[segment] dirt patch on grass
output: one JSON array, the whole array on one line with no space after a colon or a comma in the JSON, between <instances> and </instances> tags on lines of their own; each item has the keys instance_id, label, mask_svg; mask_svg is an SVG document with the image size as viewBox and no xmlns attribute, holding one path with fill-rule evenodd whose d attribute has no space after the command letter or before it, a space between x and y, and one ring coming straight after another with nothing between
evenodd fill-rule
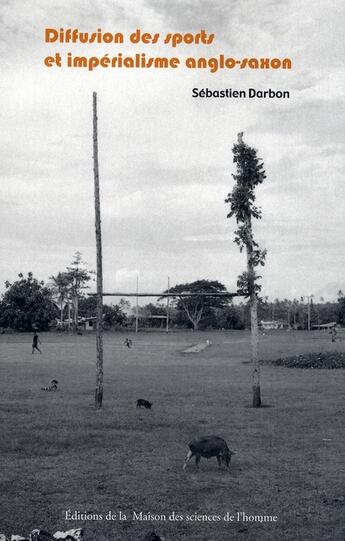
<instances>
[{"instance_id":1,"label":"dirt patch on grass","mask_svg":"<svg viewBox=\"0 0 345 541\"><path fill-rule=\"evenodd\" d=\"M345 368L345 353L333 351L326 351L324 352L303 354L280 358L272 360L259 361L264 364L268 364L274 366L283 366L289 368L319 369L334 369Z\"/></svg>"},{"instance_id":2,"label":"dirt patch on grass","mask_svg":"<svg viewBox=\"0 0 345 541\"><path fill-rule=\"evenodd\" d=\"M181 351L181 353L198 353L202 351L208 347L209 345L210 347L210 341L208 340L204 341L206 342L201 342L191 346Z\"/></svg>"}]
</instances>

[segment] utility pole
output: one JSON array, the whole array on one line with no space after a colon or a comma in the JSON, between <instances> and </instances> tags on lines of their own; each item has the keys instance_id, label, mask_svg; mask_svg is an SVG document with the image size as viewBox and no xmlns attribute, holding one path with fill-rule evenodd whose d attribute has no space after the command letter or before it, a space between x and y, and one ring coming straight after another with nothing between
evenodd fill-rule
<instances>
[{"instance_id":1,"label":"utility pole","mask_svg":"<svg viewBox=\"0 0 345 541\"><path fill-rule=\"evenodd\" d=\"M68 330L70 330L71 324L71 310L70 303L70 299L69 296L67 300L68 314Z\"/></svg>"},{"instance_id":2,"label":"utility pole","mask_svg":"<svg viewBox=\"0 0 345 541\"><path fill-rule=\"evenodd\" d=\"M136 313L135 320L135 332L138 333L138 277L137 275L136 286L136 310L135 315Z\"/></svg>"},{"instance_id":3,"label":"utility pole","mask_svg":"<svg viewBox=\"0 0 345 541\"><path fill-rule=\"evenodd\" d=\"M99 181L98 154L97 110L97 94L93 91L93 146L94 178L95 221L96 246L97 256L97 309L96 316L97 316L96 325L97 368L95 398L95 408L101 408L103 399L103 286L102 263L102 248L101 225L100 200Z\"/></svg>"},{"instance_id":4,"label":"utility pole","mask_svg":"<svg viewBox=\"0 0 345 541\"><path fill-rule=\"evenodd\" d=\"M169 331L169 296L167 298L166 311L166 333L170 332ZM167 290L168 294L169 295L170 291L170 277L168 277L168 286Z\"/></svg>"},{"instance_id":5,"label":"utility pole","mask_svg":"<svg viewBox=\"0 0 345 541\"><path fill-rule=\"evenodd\" d=\"M78 329L78 318L79 304L78 300L79 288L79 284L78 280L79 274L79 269L78 265L77 265L75 273L75 296L74 315L74 329L76 333Z\"/></svg>"}]
</instances>

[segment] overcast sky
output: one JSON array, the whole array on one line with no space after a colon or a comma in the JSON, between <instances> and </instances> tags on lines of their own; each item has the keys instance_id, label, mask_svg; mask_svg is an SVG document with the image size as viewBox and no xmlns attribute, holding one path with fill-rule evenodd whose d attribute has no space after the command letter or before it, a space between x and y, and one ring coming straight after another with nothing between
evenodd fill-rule
<instances>
[{"instance_id":1,"label":"overcast sky","mask_svg":"<svg viewBox=\"0 0 345 541\"><path fill-rule=\"evenodd\" d=\"M344 174L344 2L340 0L233 1L189 0L92 0L2 0L1 5L1 147L1 251L0 274L1 291L5 280L14 280L19 272L33 271L36 277L47 281L49 276L65 269L78 249L91 268L95 268L92 142L92 90L98 91L99 149L105 290L134 291L138 274L141 290L165 290L168 275L172 284L204 278L217 279L234 291L237 275L245 269L245 258L233 242L234 221L226 219L227 210L224 199L233 186L232 146L239 131L244 131L244 140L256 148L265 165L267 179L258 192L258 204L262 207L263 219L255 225L255 235L268 252L262 280L264 296L293 298L310 293L332 299L340 288L345 289L344 210L345 191ZM56 52L88 55L144 52L158 56L213 56L221 53L233 57L291 57L293 70L225 70L212 74L207 70L101 70L89 71L44 67L43 58ZM171 48L166 45L94 45L44 44L44 27L129 33L138 28L148 32L197 32L203 29L216 35L213 45ZM228 99L192 99L193 87L290 90L290 100Z\"/></svg>"}]
</instances>

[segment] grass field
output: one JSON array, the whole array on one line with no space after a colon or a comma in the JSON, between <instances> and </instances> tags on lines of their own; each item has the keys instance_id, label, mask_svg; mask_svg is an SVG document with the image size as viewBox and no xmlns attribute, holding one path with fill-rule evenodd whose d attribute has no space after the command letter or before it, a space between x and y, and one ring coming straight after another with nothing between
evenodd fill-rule
<instances>
[{"instance_id":1,"label":"grass field","mask_svg":"<svg viewBox=\"0 0 345 541\"><path fill-rule=\"evenodd\" d=\"M168 541L282 540L345 541L344 440L344 370L304 370L262 366L262 396L265 408L251 409L251 369L249 363L249 333L242 331L212 333L146 334L131 335L134 345L130 350L123 345L124 334L105 334L104 391L104 408L94 411L95 367L95 336L41 334L43 355L31 355L31 335L0 335L1 361L1 488L0 533L25 535L34 528L41 527L53 532L83 526L86 541L141 540L147 531L154 529ZM261 358L274 358L289 354L335 349L345 351L345 340L332 345L328 333L276 332L260 339ZM191 461L184 473L182 467L188 443L193 437L212 433L223 436L235 453L229 472L218 469L216 459L202 460L199 473ZM225 522L223 517L227 511L231 514L278 516L276 523ZM67 510L103 516L103 520L66 520ZM196 354L182 354L181 350L206 339L212 340L211 346ZM167 516L160 521L132 521L133 513L141 512ZM186 516L195 514L220 515L219 522L191 522ZM61 389L54 394L39 390L55 377ZM135 406L138 397L153 401L153 410L137 410ZM115 514L122 510L128 520L104 520L108 510ZM168 520L172 512L184 517L179 521Z\"/></svg>"}]
</instances>

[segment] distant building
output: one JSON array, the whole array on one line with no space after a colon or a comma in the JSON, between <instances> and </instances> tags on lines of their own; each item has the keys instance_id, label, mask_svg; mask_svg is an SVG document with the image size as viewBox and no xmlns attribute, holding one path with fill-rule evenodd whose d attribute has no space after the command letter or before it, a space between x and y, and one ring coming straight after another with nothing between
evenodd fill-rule
<instances>
[{"instance_id":1,"label":"distant building","mask_svg":"<svg viewBox=\"0 0 345 541\"><path fill-rule=\"evenodd\" d=\"M96 329L96 317L83 317L78 319L78 329L88 331L92 331Z\"/></svg>"},{"instance_id":2,"label":"distant building","mask_svg":"<svg viewBox=\"0 0 345 541\"><path fill-rule=\"evenodd\" d=\"M287 327L287 323L282 321L265 321L261 320L259 324L260 327L265 330L276 330L283 329Z\"/></svg>"},{"instance_id":3,"label":"distant building","mask_svg":"<svg viewBox=\"0 0 345 541\"><path fill-rule=\"evenodd\" d=\"M93 331L96 327L96 317L83 317L79 316L78 319L78 330ZM59 330L64 330L73 328L74 324L74 320L72 319L67 319L62 322L57 318L56 319L56 329Z\"/></svg>"},{"instance_id":4,"label":"distant building","mask_svg":"<svg viewBox=\"0 0 345 541\"><path fill-rule=\"evenodd\" d=\"M330 322L330 323L315 325L312 326L313 329L326 330L326 331L331 329L337 325L337 323L335 322Z\"/></svg>"}]
</instances>

